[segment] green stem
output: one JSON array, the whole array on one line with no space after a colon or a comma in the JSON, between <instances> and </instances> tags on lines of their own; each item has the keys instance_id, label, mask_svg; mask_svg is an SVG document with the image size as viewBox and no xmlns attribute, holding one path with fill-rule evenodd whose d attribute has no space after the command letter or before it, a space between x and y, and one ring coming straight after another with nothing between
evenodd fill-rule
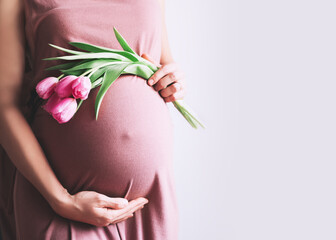
<instances>
[{"instance_id":1,"label":"green stem","mask_svg":"<svg viewBox=\"0 0 336 240\"><path fill-rule=\"evenodd\" d=\"M95 82L94 80L93 84L92 82L91 89L95 88L101 84L103 77L98 78Z\"/></svg>"},{"instance_id":2,"label":"green stem","mask_svg":"<svg viewBox=\"0 0 336 240\"><path fill-rule=\"evenodd\" d=\"M76 113L84 100L81 99L77 107L76 111Z\"/></svg>"},{"instance_id":3,"label":"green stem","mask_svg":"<svg viewBox=\"0 0 336 240\"><path fill-rule=\"evenodd\" d=\"M80 75L81 76L79 77L84 76L88 73L92 72L94 70L92 69L89 70Z\"/></svg>"},{"instance_id":4,"label":"green stem","mask_svg":"<svg viewBox=\"0 0 336 240\"><path fill-rule=\"evenodd\" d=\"M201 126L203 128L205 128L204 124L197 118L195 113L193 113L192 109L182 100L177 100L172 102L175 107L189 123L193 128L197 129L197 124Z\"/></svg>"},{"instance_id":5,"label":"green stem","mask_svg":"<svg viewBox=\"0 0 336 240\"><path fill-rule=\"evenodd\" d=\"M63 77L65 75L63 74L62 74L58 77L57 78L59 79Z\"/></svg>"}]
</instances>

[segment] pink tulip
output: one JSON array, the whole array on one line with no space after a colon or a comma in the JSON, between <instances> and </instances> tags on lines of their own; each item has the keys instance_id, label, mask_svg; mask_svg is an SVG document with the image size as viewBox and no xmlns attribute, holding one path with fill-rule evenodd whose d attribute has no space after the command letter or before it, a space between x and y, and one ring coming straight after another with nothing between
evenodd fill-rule
<instances>
[{"instance_id":1,"label":"pink tulip","mask_svg":"<svg viewBox=\"0 0 336 240\"><path fill-rule=\"evenodd\" d=\"M78 77L73 75L69 75L64 77L57 83L57 84L54 90L58 95L61 98L70 97L72 94L72 85L74 80L78 78Z\"/></svg>"},{"instance_id":2,"label":"pink tulip","mask_svg":"<svg viewBox=\"0 0 336 240\"><path fill-rule=\"evenodd\" d=\"M61 98L55 93L54 93L43 107L46 111L50 113L59 123L64 123L69 121L74 115L77 109L77 100L71 97Z\"/></svg>"},{"instance_id":3,"label":"pink tulip","mask_svg":"<svg viewBox=\"0 0 336 240\"><path fill-rule=\"evenodd\" d=\"M85 77L81 76L79 77L73 81L72 88L72 94L76 99L79 98L83 100L86 100L91 89L91 82L89 77Z\"/></svg>"},{"instance_id":4,"label":"pink tulip","mask_svg":"<svg viewBox=\"0 0 336 240\"><path fill-rule=\"evenodd\" d=\"M63 99L62 99L57 108L58 110L58 112L52 114L55 119L60 123L64 123L69 121L74 115L77 109L77 103L75 99L73 98L65 98Z\"/></svg>"},{"instance_id":5,"label":"pink tulip","mask_svg":"<svg viewBox=\"0 0 336 240\"><path fill-rule=\"evenodd\" d=\"M48 113L52 113L57 105L58 105L61 100L61 98L55 93L51 95L51 96L46 103L42 106Z\"/></svg>"},{"instance_id":6,"label":"pink tulip","mask_svg":"<svg viewBox=\"0 0 336 240\"><path fill-rule=\"evenodd\" d=\"M39 82L36 86L36 91L39 96L43 99L47 99L53 94L54 90L55 87L58 81L59 81L58 78L54 77L47 77Z\"/></svg>"}]
</instances>

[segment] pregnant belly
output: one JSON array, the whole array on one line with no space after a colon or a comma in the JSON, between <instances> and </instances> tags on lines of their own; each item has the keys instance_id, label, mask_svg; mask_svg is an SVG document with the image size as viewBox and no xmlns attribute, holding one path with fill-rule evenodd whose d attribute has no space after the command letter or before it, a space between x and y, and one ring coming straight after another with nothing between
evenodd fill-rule
<instances>
[{"instance_id":1,"label":"pregnant belly","mask_svg":"<svg viewBox=\"0 0 336 240\"><path fill-rule=\"evenodd\" d=\"M38 109L32 128L42 147L48 160L62 184L71 193L86 190L92 190L111 196L133 198L146 195L154 183L156 174L170 167L173 148L173 127L166 103L154 89L147 85L145 80L136 76L124 75L116 80L106 94L101 105L98 120L95 120L94 105L98 87L92 90L88 99L84 101L77 113L68 123L60 124L42 109Z\"/></svg>"}]
</instances>

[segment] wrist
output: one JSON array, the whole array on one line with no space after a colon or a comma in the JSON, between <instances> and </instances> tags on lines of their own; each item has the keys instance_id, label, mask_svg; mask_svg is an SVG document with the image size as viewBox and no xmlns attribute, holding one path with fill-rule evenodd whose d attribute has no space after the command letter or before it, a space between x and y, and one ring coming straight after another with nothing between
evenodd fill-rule
<instances>
[{"instance_id":1,"label":"wrist","mask_svg":"<svg viewBox=\"0 0 336 240\"><path fill-rule=\"evenodd\" d=\"M62 190L53 196L46 199L51 207L55 212L60 213L64 212L64 211L68 206L72 204L73 200L72 195L71 196L65 188L62 188Z\"/></svg>"}]
</instances>

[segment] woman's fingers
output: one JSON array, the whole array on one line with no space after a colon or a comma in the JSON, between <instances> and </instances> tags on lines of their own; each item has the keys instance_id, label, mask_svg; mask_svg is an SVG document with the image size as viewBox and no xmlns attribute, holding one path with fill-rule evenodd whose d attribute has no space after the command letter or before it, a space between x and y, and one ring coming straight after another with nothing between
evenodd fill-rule
<instances>
[{"instance_id":1,"label":"woman's fingers","mask_svg":"<svg viewBox=\"0 0 336 240\"><path fill-rule=\"evenodd\" d=\"M145 53L141 55L141 57L149 61L158 67L161 67L161 65L156 63L153 59L146 54Z\"/></svg>"},{"instance_id":2,"label":"woman's fingers","mask_svg":"<svg viewBox=\"0 0 336 240\"><path fill-rule=\"evenodd\" d=\"M171 102L181 99L183 99L185 95L185 90L183 89L179 90L181 91L176 92L173 94L167 97L164 97L164 101L167 102Z\"/></svg>"},{"instance_id":3,"label":"woman's fingers","mask_svg":"<svg viewBox=\"0 0 336 240\"><path fill-rule=\"evenodd\" d=\"M183 79L184 75L183 72L177 71L175 72L169 73L162 78L158 81L157 81L155 85L153 86L156 91L158 91L162 90L168 86Z\"/></svg>"},{"instance_id":4,"label":"woman's fingers","mask_svg":"<svg viewBox=\"0 0 336 240\"><path fill-rule=\"evenodd\" d=\"M165 101L175 101L172 99L181 99L184 97L185 91L182 91L184 83L184 72L180 71L176 62L172 62L162 66L160 65L158 70L148 79L147 84L153 87L156 91L160 91L160 95L164 98L166 98ZM155 64L154 60L145 53L140 56Z\"/></svg>"},{"instance_id":5,"label":"woman's fingers","mask_svg":"<svg viewBox=\"0 0 336 240\"><path fill-rule=\"evenodd\" d=\"M137 210L141 208L147 203L148 203L148 200L144 198L138 198L129 202L128 206L122 209L116 210L115 211L118 216L118 217L126 215L129 213L132 213Z\"/></svg>"},{"instance_id":6,"label":"woman's fingers","mask_svg":"<svg viewBox=\"0 0 336 240\"><path fill-rule=\"evenodd\" d=\"M105 211L100 212L101 217L100 220L101 223L100 226L107 226L111 224L113 224L126 220L126 219L131 217L134 215L133 212L128 212L127 214L119 215L118 215L114 212L117 210L109 209L105 209Z\"/></svg>"},{"instance_id":7,"label":"woman's fingers","mask_svg":"<svg viewBox=\"0 0 336 240\"><path fill-rule=\"evenodd\" d=\"M152 86L155 84L162 78L169 73L171 73L175 72L178 68L176 63L174 62L164 65L151 76L148 80L148 83L151 87ZM176 76L175 77L174 74L170 77L174 79Z\"/></svg>"},{"instance_id":8,"label":"woman's fingers","mask_svg":"<svg viewBox=\"0 0 336 240\"><path fill-rule=\"evenodd\" d=\"M148 200L144 198L139 198L129 202L128 206L122 209L118 210L114 210L113 215L114 215L113 218L112 223L114 223L117 221L126 217L130 214L132 214L136 211L144 207L145 204L148 203Z\"/></svg>"},{"instance_id":9,"label":"woman's fingers","mask_svg":"<svg viewBox=\"0 0 336 240\"><path fill-rule=\"evenodd\" d=\"M182 90L182 86L180 82L175 82L173 83L167 87L163 89L160 91L160 95L164 98L176 93L177 92L181 90Z\"/></svg>"},{"instance_id":10,"label":"woman's fingers","mask_svg":"<svg viewBox=\"0 0 336 240\"><path fill-rule=\"evenodd\" d=\"M130 217L132 217L134 212L144 207L144 206L148 201L147 199L143 198L139 198L129 202L127 206L121 209L116 209L101 207L97 207L95 211L96 211L97 216L96 217L97 221L96 226L107 226L124 220Z\"/></svg>"},{"instance_id":11,"label":"woman's fingers","mask_svg":"<svg viewBox=\"0 0 336 240\"><path fill-rule=\"evenodd\" d=\"M159 92L161 96L165 102L169 102L184 98L185 94L184 83L184 72L180 71L176 62L171 62L173 63L166 64L160 67L159 70L154 73L147 81L148 85L153 86L154 89ZM154 62L147 54L142 54L141 56L149 61Z\"/></svg>"},{"instance_id":12,"label":"woman's fingers","mask_svg":"<svg viewBox=\"0 0 336 240\"><path fill-rule=\"evenodd\" d=\"M124 198L112 198L105 196L107 195L100 194L96 197L99 199L97 199L100 206L103 207L109 208L120 209L126 207L128 204L128 200Z\"/></svg>"},{"instance_id":13,"label":"woman's fingers","mask_svg":"<svg viewBox=\"0 0 336 240\"><path fill-rule=\"evenodd\" d=\"M118 223L126 220L131 217L133 217L133 214L129 215L121 219L114 222L114 223Z\"/></svg>"},{"instance_id":14,"label":"woman's fingers","mask_svg":"<svg viewBox=\"0 0 336 240\"><path fill-rule=\"evenodd\" d=\"M117 221L121 221L128 218L132 216L135 211L142 208L148 201L148 200L144 198L140 198L133 200L129 202L124 198L111 198L103 194L98 193L94 191L83 191L77 193L73 195L58 209L57 213L66 218L77 221L82 222L88 223L97 226L107 226L112 223Z\"/></svg>"}]
</instances>

